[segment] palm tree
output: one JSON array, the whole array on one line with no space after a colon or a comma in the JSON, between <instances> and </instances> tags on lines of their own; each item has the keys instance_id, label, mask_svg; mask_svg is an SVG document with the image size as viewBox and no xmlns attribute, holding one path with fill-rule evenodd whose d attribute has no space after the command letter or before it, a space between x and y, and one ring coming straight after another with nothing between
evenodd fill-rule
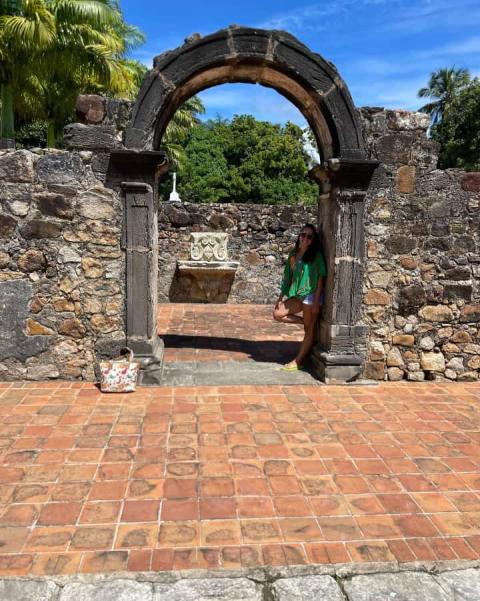
<instances>
[{"instance_id":1,"label":"palm tree","mask_svg":"<svg viewBox=\"0 0 480 601\"><path fill-rule=\"evenodd\" d=\"M198 114L205 114L205 108L203 103L198 96L193 96L180 106L175 113L168 125L163 136L161 144L162 149L166 152L173 167L177 169L185 162L185 151L184 147L189 130L199 123Z\"/></svg>"},{"instance_id":2,"label":"palm tree","mask_svg":"<svg viewBox=\"0 0 480 601\"><path fill-rule=\"evenodd\" d=\"M17 111L31 117L44 117L48 122L47 146L54 146L61 135L65 121L71 116L77 95L82 92L107 92L113 95L131 96L137 87L138 67L126 58L126 52L144 41L144 36L136 27L126 24L115 0L17 0L15 14L4 15L0 20L0 59L8 54L8 75L4 79L10 86L10 96L14 99L4 106L3 114L8 116L2 121L10 124L9 133L13 134L13 102Z\"/></svg>"},{"instance_id":3,"label":"palm tree","mask_svg":"<svg viewBox=\"0 0 480 601\"><path fill-rule=\"evenodd\" d=\"M459 91L469 84L471 79L469 71L467 69L451 67L440 69L432 73L427 87L421 88L418 92L418 97L423 98L432 98L434 100L421 107L420 111L427 113L431 116L432 121L432 125L440 121L447 106Z\"/></svg>"},{"instance_id":4,"label":"palm tree","mask_svg":"<svg viewBox=\"0 0 480 601\"><path fill-rule=\"evenodd\" d=\"M29 62L30 57L43 51L52 41L55 35L55 29L54 18L42 0L10 0L0 5L0 92L2 111L1 119L0 138L10 140L14 139L14 84L28 78Z\"/></svg>"}]
</instances>

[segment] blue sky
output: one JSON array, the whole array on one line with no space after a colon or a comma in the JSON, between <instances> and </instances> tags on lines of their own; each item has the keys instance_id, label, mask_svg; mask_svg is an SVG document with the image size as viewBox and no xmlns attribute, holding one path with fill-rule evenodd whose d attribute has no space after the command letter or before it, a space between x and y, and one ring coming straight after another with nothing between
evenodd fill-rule
<instances>
[{"instance_id":1,"label":"blue sky","mask_svg":"<svg viewBox=\"0 0 480 601\"><path fill-rule=\"evenodd\" d=\"M381 106L414 110L423 102L415 97L417 90L426 84L432 71L442 67L456 66L469 68L473 75L480 75L480 0L331 0L319 2L277 0L207 1L178 0L169 3L156 0L122 0L121 4L128 22L138 25L147 35L147 43L133 55L150 67L154 56L182 44L185 37L195 32L206 35L231 24L287 30L312 49L334 63L348 86L357 106ZM259 118L279 122L290 120L303 124L302 117L295 107L274 91L257 85L235 84L214 87L200 94L207 108L207 117L216 116L230 117L237 113L253 113Z\"/></svg>"}]
</instances>

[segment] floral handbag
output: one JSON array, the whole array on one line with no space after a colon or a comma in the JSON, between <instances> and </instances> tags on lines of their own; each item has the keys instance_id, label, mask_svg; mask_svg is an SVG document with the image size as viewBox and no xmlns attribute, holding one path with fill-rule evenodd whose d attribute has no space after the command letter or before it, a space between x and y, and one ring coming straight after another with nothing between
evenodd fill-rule
<instances>
[{"instance_id":1,"label":"floral handbag","mask_svg":"<svg viewBox=\"0 0 480 601\"><path fill-rule=\"evenodd\" d=\"M128 348L121 350L121 354L118 358L111 360L100 361L100 388L102 392L130 392L135 391L136 387L140 363L134 360L133 352Z\"/></svg>"}]
</instances>

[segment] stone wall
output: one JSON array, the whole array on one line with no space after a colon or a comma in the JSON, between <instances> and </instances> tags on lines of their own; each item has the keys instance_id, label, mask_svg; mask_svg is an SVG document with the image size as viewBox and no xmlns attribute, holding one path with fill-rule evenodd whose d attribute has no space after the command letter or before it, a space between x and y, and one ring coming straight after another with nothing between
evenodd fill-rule
<instances>
[{"instance_id":1,"label":"stone wall","mask_svg":"<svg viewBox=\"0 0 480 601\"><path fill-rule=\"evenodd\" d=\"M101 350L97 344L123 337L123 260L120 248L121 209L118 195L101 184L91 168L92 152L28 151L0 151L0 380L63 378L94 379L95 351Z\"/></svg>"},{"instance_id":2,"label":"stone wall","mask_svg":"<svg viewBox=\"0 0 480 601\"><path fill-rule=\"evenodd\" d=\"M426 137L428 118L421 114L375 109L362 109L365 136L371 158L377 158L381 163L369 192L366 215L367 258L364 286L364 322L370 326L370 338L365 373L367 378L398 380L405 378L418 381L426 379L475 380L479 378L480 362L480 173L467 173L457 170L437 170L438 145Z\"/></svg>"},{"instance_id":3,"label":"stone wall","mask_svg":"<svg viewBox=\"0 0 480 601\"><path fill-rule=\"evenodd\" d=\"M229 234L228 246L229 258L240 263L232 283L226 278L226 293L228 303L273 303L279 294L284 262L289 251L292 247L301 228L306 222L317 223L316 207L290 207L242 204L208 205L168 203L160 203L159 220L159 302L191 302L202 295L195 295L195 282L187 276L180 276L176 268L177 260L190 259L190 232L223 231Z\"/></svg>"},{"instance_id":4,"label":"stone wall","mask_svg":"<svg viewBox=\"0 0 480 601\"><path fill-rule=\"evenodd\" d=\"M77 108L83 122L66 128L67 151L2 151L0 157L0 379L94 378L95 355L111 355L124 338L124 259L120 244L123 205L120 201L117 181L111 171L110 150L122 145L121 131L128 118L128 104L106 101L97 97L84 97ZM363 321L371 328L364 372L365 377L377 379L426 379L477 380L480 372L480 174L436 170L438 146L426 137L427 120L424 115L378 109L361 110L369 156L382 161L367 196ZM167 202L159 206L159 302L179 301L186 290L175 279L176 260L189 258L190 231L228 231L230 258L241 262L227 301L271 303L277 296L284 258L302 224L307 221L316 222L316 208L244 205L174 205Z\"/></svg>"}]
</instances>

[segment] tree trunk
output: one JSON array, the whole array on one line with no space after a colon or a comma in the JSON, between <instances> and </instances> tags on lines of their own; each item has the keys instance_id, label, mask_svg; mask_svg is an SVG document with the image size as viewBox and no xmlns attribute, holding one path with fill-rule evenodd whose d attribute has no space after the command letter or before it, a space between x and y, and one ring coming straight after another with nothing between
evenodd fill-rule
<instances>
[{"instance_id":1,"label":"tree trunk","mask_svg":"<svg viewBox=\"0 0 480 601\"><path fill-rule=\"evenodd\" d=\"M53 120L49 120L48 122L47 133L47 148L54 148L56 144L55 126L55 122Z\"/></svg>"},{"instance_id":2,"label":"tree trunk","mask_svg":"<svg viewBox=\"0 0 480 601\"><path fill-rule=\"evenodd\" d=\"M53 119L48 119L47 138L47 148L57 148L59 143L63 138L63 125L59 126L59 124Z\"/></svg>"},{"instance_id":3,"label":"tree trunk","mask_svg":"<svg viewBox=\"0 0 480 601\"><path fill-rule=\"evenodd\" d=\"M0 85L0 91L2 111L1 118L0 138L9 139L13 140L15 136L14 121L13 98L12 87L10 83L6 82L2 82Z\"/></svg>"}]
</instances>

